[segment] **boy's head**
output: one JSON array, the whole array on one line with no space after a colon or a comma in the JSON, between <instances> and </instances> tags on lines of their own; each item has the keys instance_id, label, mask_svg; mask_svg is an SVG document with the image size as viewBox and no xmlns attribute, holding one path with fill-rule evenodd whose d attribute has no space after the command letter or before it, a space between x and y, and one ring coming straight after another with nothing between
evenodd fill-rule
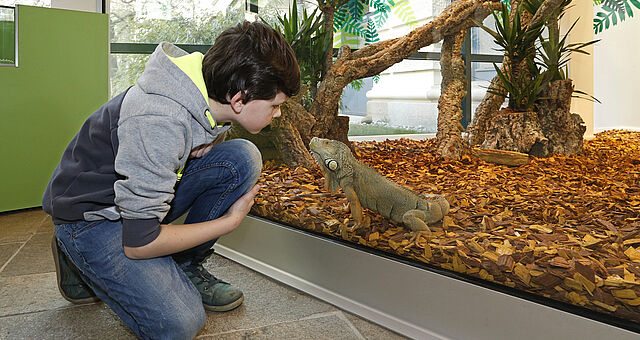
<instances>
[{"instance_id":1,"label":"boy's head","mask_svg":"<svg viewBox=\"0 0 640 340\"><path fill-rule=\"evenodd\" d=\"M204 56L203 65L203 74L209 97L223 104L229 104L228 99L240 91L243 103L258 99L274 99L279 91L289 97L295 95L300 89L300 76L299 65L291 48L284 38L272 28L264 24L256 22L252 23L246 21L224 31L216 40L214 44Z\"/></svg>"}]
</instances>

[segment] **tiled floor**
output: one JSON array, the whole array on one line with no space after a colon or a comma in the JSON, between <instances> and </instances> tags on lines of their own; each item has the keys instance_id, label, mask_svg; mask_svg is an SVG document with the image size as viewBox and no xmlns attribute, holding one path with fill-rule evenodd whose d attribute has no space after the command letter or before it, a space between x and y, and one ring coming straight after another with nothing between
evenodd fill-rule
<instances>
[{"instance_id":1,"label":"tiled floor","mask_svg":"<svg viewBox=\"0 0 640 340\"><path fill-rule=\"evenodd\" d=\"M135 337L109 308L103 303L74 305L61 298L56 285L55 270L50 248L53 226L49 218L39 209L0 215L0 339L131 339ZM404 337L262 275L220 256L213 255L205 266L219 277L237 285L245 292L245 303L238 308L228 313L209 313L206 324L197 337L204 339L404 339Z\"/></svg>"}]
</instances>

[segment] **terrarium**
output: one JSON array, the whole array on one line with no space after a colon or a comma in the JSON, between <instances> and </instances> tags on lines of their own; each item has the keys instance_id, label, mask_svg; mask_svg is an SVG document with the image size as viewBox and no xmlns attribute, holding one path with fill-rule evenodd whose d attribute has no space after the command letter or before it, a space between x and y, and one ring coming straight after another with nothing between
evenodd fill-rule
<instances>
[{"instance_id":1,"label":"terrarium","mask_svg":"<svg viewBox=\"0 0 640 340\"><path fill-rule=\"evenodd\" d=\"M560 34L558 20L571 1L534 0L510 1L509 7L496 1L462 0L452 2L436 18L400 37L365 44L356 49L343 45L333 59L326 46L334 40L332 27L348 28L351 8L324 6L321 11L336 21L327 24L315 13L289 14L281 19L280 26L299 56L308 87L284 105L282 118L256 138L233 128L233 136L253 139L263 152L266 165L258 184L262 186L251 214L320 235L369 248L469 278L528 293L631 324L640 323L640 132L612 131L597 134L594 140L583 141L585 128L580 116L569 111L574 96L591 96L575 89L565 70L569 53L582 53L593 41L569 44L566 34ZM353 142L348 139L348 118L338 114L342 89L353 81L374 76L425 47L440 44L441 92L437 102L437 133L435 138ZM461 52L467 31L493 15L496 29L486 28L507 58L501 66L495 65L495 75L467 130L460 124L465 93L465 64ZM319 157L318 143L338 143L358 163L348 170L385 178L350 186L343 175L333 175L345 165L344 158ZM405 213L416 210L427 211L416 223ZM386 195L392 189L404 190L406 194Z\"/></svg>"}]
</instances>

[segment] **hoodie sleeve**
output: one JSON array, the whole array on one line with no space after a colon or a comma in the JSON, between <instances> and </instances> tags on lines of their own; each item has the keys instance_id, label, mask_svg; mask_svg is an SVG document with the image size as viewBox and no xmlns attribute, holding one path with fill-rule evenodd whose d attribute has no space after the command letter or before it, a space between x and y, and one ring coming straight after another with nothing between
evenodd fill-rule
<instances>
[{"instance_id":1,"label":"hoodie sleeve","mask_svg":"<svg viewBox=\"0 0 640 340\"><path fill-rule=\"evenodd\" d=\"M184 158L187 129L174 117L155 115L142 115L129 118L121 122L118 128L119 145L115 161L115 170L123 178L114 183L115 197L115 203L120 210L123 221L123 245L133 247L143 246L154 240L160 232L160 223L170 209L170 203L174 196L174 188L177 178L177 172L181 166L180 160Z\"/></svg>"}]
</instances>

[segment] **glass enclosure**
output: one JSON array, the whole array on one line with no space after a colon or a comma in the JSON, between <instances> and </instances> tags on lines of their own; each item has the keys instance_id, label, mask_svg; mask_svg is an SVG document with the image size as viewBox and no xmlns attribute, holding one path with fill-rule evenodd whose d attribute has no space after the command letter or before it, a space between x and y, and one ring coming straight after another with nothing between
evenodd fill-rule
<instances>
[{"instance_id":1,"label":"glass enclosure","mask_svg":"<svg viewBox=\"0 0 640 340\"><path fill-rule=\"evenodd\" d=\"M252 210L252 214L330 238L362 246L423 265L435 267L478 282L489 282L505 289L522 292L623 320L640 321L640 294L635 277L640 277L640 268L628 258L640 259L637 250L624 258L621 246L606 246L604 241L627 235L626 242L638 242L629 225L638 220L637 207L618 201L601 202L611 188L599 186L600 179L583 180L582 162L598 160L599 143L586 144L584 159L558 157L535 161L534 166L518 168L491 165L470 157L447 162L437 156L435 138L420 142L403 139L395 141L353 143L357 158L394 182L417 194L444 194L451 206L450 214L430 227L430 232L413 232L402 224L366 209L364 221L354 220L346 194L342 189L331 195L326 188L326 174L317 169L291 168L267 162L259 184L263 187ZM392 66L378 75L355 82L344 90L338 113L350 116L350 135L431 134L436 133L441 82L439 43L420 50L420 54ZM164 40L176 43L210 45L219 32L247 17L247 8L253 8L268 24L276 24L278 15L285 13L290 2L254 1L207 1L175 2L158 0L130 2L111 0L112 43L157 43ZM399 37L437 17L451 1L445 0L417 1L405 0L392 3L381 13L383 7L367 6L358 25L335 27L334 48L344 45L361 48L376 41ZM482 100L495 74L494 63L500 68L501 56L490 35L474 27L469 35L467 49L469 85L472 113ZM112 96L134 83L152 48L143 53L125 52L112 55ZM609 178L617 178L619 186L628 188L634 185L625 175L624 164L604 161L602 169L610 169ZM547 170L558 162L565 162L571 174L553 174ZM375 199L375 192L387 190L384 185L372 184L365 191ZM489 17L483 24L493 29L493 18Z\"/></svg>"}]
</instances>

